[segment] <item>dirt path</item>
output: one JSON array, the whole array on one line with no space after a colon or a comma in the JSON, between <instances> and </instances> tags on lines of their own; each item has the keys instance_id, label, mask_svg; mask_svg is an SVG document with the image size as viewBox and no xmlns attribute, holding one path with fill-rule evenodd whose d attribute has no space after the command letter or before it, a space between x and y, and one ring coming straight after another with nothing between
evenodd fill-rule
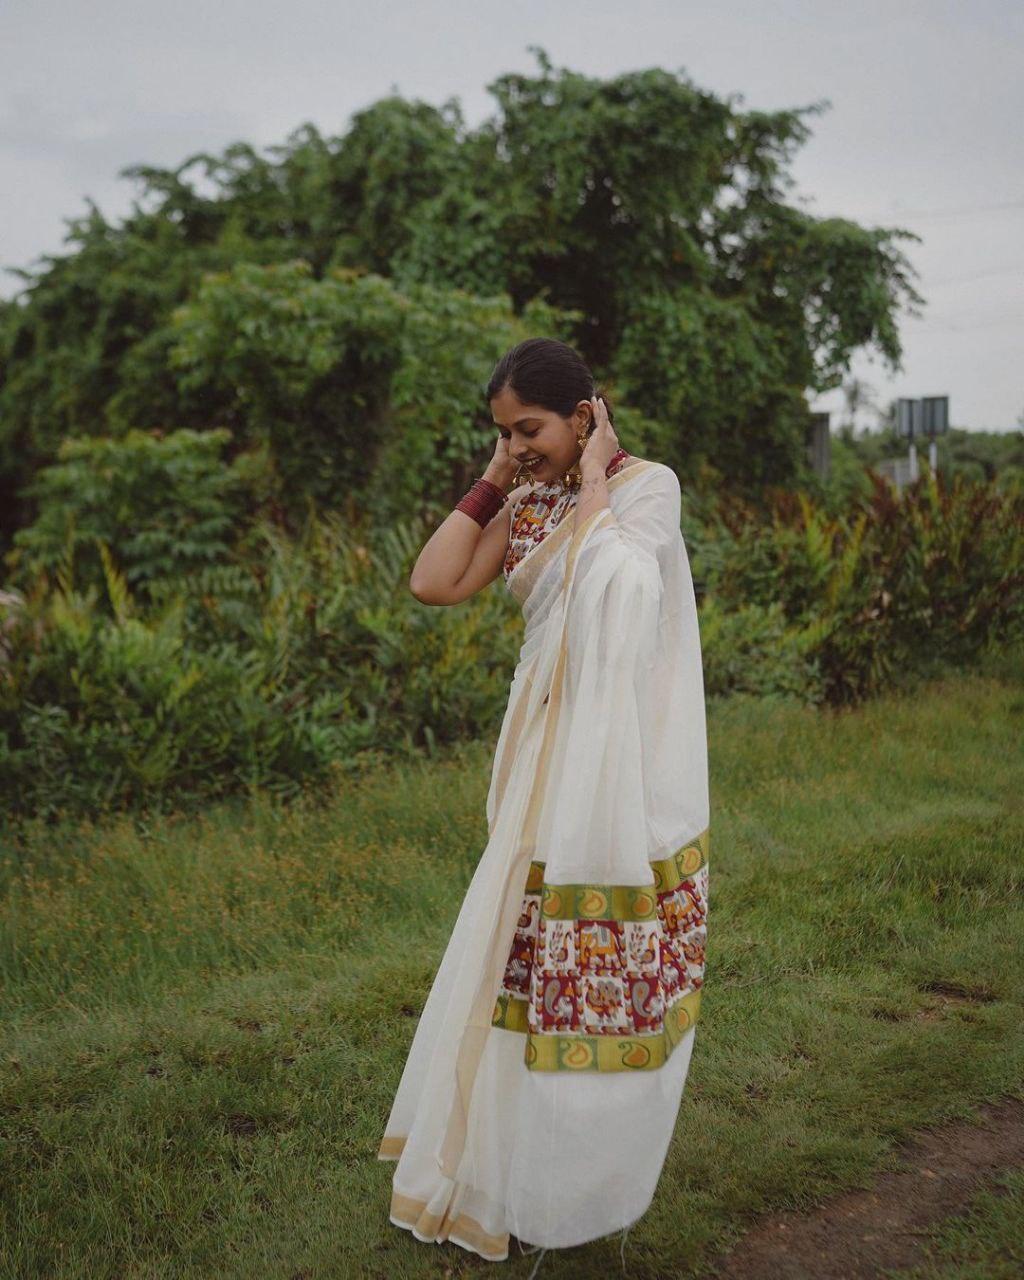
<instances>
[{"instance_id":1,"label":"dirt path","mask_svg":"<svg viewBox=\"0 0 1024 1280\"><path fill-rule=\"evenodd\" d=\"M879 1175L868 1189L842 1193L812 1212L782 1212L760 1220L730 1252L712 1259L704 1276L709 1280L875 1280L884 1270L919 1265L925 1260L922 1234L926 1228L963 1210L969 1199L999 1173L1024 1164L1024 1101L1011 1098L980 1107L973 1122L957 1122L923 1131L898 1149L902 1167Z\"/></svg>"}]
</instances>

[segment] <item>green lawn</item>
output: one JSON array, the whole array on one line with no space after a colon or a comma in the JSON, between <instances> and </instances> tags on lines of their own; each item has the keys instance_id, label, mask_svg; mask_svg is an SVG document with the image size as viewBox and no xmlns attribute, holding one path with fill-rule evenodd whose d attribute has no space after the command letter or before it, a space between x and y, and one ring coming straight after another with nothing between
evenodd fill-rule
<instances>
[{"instance_id":1,"label":"green lawn","mask_svg":"<svg viewBox=\"0 0 1024 1280\"><path fill-rule=\"evenodd\" d=\"M0 967L3 983L0 1107L0 1277L274 1278L459 1276L489 1267L454 1246L420 1245L386 1218L392 1169L374 1156L419 1011L486 836L484 809L492 742L347 786L329 804L235 804L192 819L35 829L0 848ZM811 1205L834 1189L862 1184L891 1161L892 1141L917 1126L968 1113L977 1102L1024 1089L1024 662L1018 656L838 715L744 699L712 706L709 719L712 789L708 966L701 1018L678 1126L653 1207L628 1234L624 1259L634 1279L693 1275L760 1210ZM539 1277L621 1274L618 1236L577 1250L548 1252ZM1020 1244L1021 1180L1014 1196L987 1205L984 1249ZM537 1260L514 1247L503 1274L526 1275Z\"/></svg>"}]
</instances>

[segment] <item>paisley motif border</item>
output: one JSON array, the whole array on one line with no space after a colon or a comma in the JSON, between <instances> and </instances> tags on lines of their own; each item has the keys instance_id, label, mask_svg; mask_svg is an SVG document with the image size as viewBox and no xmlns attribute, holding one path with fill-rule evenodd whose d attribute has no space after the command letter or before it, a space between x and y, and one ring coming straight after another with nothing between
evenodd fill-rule
<instances>
[{"instance_id":1,"label":"paisley motif border","mask_svg":"<svg viewBox=\"0 0 1024 1280\"><path fill-rule=\"evenodd\" d=\"M525 1034L524 1064L534 1071L595 1070L604 1072L655 1069L663 1066L680 1040L697 1022L703 988L696 988L677 998L664 1012L663 1029L650 1035L598 1035L531 1032L528 1021L528 999L501 992L494 1006L492 1025ZM649 920L657 918L658 895L672 891L704 866L709 857L709 827L668 857L651 862L654 884L638 886L582 883L555 885L545 882L546 863L531 861L524 892L540 894L542 916L553 919L613 920Z\"/></svg>"},{"instance_id":2,"label":"paisley motif border","mask_svg":"<svg viewBox=\"0 0 1024 1280\"><path fill-rule=\"evenodd\" d=\"M656 1069L664 1065L681 1039L696 1023L699 1013L702 989L697 988L676 1000L665 1012L663 1031L643 1036L570 1035L529 1032L527 1021L528 1001L506 995L499 996L492 1025L525 1033L524 1062L528 1069L536 1071L593 1070L604 1072Z\"/></svg>"}]
</instances>

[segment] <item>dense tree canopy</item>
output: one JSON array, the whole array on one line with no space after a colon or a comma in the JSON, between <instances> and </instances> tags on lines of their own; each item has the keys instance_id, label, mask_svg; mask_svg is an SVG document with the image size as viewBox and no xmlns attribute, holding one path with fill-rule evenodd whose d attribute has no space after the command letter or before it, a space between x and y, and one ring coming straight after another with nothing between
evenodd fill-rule
<instances>
[{"instance_id":1,"label":"dense tree canopy","mask_svg":"<svg viewBox=\"0 0 1024 1280\"><path fill-rule=\"evenodd\" d=\"M536 75L503 75L489 86L498 108L478 129L467 128L455 99L437 108L391 96L354 115L344 135L326 138L308 123L263 157L241 142L216 155L195 154L171 171L138 164L122 172L141 188L130 215L114 226L96 208L69 222L68 251L21 275L26 287L0 310L0 499L22 525L34 514L29 482L68 436L125 435L133 429L231 428L236 450L269 443L276 474L324 502L354 478L382 511L399 475L403 500L434 497L490 452L494 434L482 392L489 366L507 343L534 332L552 333L578 345L624 410L627 446L646 444L682 472L709 461L739 490L794 481L805 467L806 394L837 385L855 349L874 346L894 368L900 364L897 310L920 302L898 242L913 233L812 216L786 202L788 161L810 132L804 118L822 106L765 113L702 91L680 74L652 68L603 80L553 66L539 49Z\"/></svg>"}]
</instances>

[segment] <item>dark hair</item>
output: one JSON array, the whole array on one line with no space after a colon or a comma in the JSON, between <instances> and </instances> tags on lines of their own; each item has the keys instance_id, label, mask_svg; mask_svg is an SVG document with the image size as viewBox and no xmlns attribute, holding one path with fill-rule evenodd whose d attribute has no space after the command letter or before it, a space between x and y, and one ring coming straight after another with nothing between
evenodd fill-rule
<instances>
[{"instance_id":1,"label":"dark hair","mask_svg":"<svg viewBox=\"0 0 1024 1280\"><path fill-rule=\"evenodd\" d=\"M508 350L497 363L487 384L486 395L489 401L508 386L523 403L539 405L567 419L572 415L579 401L599 394L605 403L610 421L614 424L613 410L605 392L597 387L589 367L573 347L556 339L542 337L527 339Z\"/></svg>"}]
</instances>

